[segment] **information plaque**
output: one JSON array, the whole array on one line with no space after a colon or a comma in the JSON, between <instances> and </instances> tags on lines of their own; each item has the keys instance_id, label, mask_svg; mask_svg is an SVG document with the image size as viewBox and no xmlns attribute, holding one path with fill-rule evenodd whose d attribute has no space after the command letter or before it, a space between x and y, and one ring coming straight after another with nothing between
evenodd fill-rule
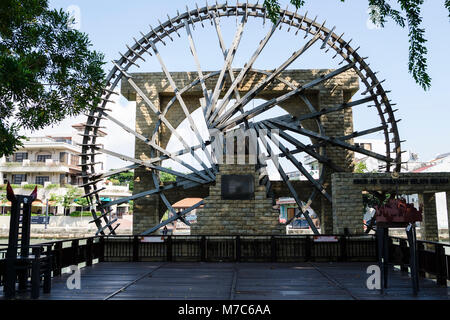
<instances>
[{"instance_id":1,"label":"information plaque","mask_svg":"<svg viewBox=\"0 0 450 320\"><path fill-rule=\"evenodd\" d=\"M254 200L254 175L222 175L221 182L221 195L222 199L227 200Z\"/></svg>"}]
</instances>

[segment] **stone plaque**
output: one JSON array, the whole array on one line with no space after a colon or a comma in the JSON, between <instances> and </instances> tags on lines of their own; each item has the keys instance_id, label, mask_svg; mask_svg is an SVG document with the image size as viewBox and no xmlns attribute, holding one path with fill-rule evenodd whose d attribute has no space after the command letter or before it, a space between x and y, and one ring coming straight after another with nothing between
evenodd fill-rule
<instances>
[{"instance_id":1,"label":"stone plaque","mask_svg":"<svg viewBox=\"0 0 450 320\"><path fill-rule=\"evenodd\" d=\"M227 200L254 200L254 175L222 175L221 186L221 195L222 199Z\"/></svg>"}]
</instances>

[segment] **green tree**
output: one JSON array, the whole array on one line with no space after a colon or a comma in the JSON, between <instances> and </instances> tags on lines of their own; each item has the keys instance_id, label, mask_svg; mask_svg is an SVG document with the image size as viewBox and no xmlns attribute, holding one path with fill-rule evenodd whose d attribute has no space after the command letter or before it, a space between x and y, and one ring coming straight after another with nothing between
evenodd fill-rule
<instances>
[{"instance_id":1,"label":"green tree","mask_svg":"<svg viewBox=\"0 0 450 320\"><path fill-rule=\"evenodd\" d=\"M166 182L175 182L176 180L176 176L172 174L160 171L160 178L161 182L165 183ZM170 169L172 168L167 168Z\"/></svg>"},{"instance_id":2,"label":"green tree","mask_svg":"<svg viewBox=\"0 0 450 320\"><path fill-rule=\"evenodd\" d=\"M422 26L422 21L421 10L424 0L367 0L370 7L370 17L373 23L383 27L389 18L393 20L397 25L404 28L408 25L409 37L409 58L408 69L415 81L425 90L429 89L431 85L431 79L427 72L427 60L426 56L428 51L425 45L426 41L425 36L425 30ZM279 17L279 13L280 7L279 0L264 0L264 5L268 12L268 15L273 22L276 22ZM297 9L305 4L306 0L289 0ZM449 12L450 18L450 0L444 0L444 6ZM396 2L398 9L393 8L393 2ZM346 0L340 0L342 3Z\"/></svg>"},{"instance_id":3,"label":"green tree","mask_svg":"<svg viewBox=\"0 0 450 320\"><path fill-rule=\"evenodd\" d=\"M357 163L354 168L354 173L366 173L368 171L366 163L362 161L361 161Z\"/></svg>"},{"instance_id":4,"label":"green tree","mask_svg":"<svg viewBox=\"0 0 450 320\"><path fill-rule=\"evenodd\" d=\"M109 180L115 184L128 184L131 191L133 191L134 183L134 172L132 171L130 172L124 172L120 173L110 176L108 180Z\"/></svg>"},{"instance_id":5,"label":"green tree","mask_svg":"<svg viewBox=\"0 0 450 320\"><path fill-rule=\"evenodd\" d=\"M82 191L76 187L68 186L67 188L67 192L62 196L60 204L64 207L65 212L69 208L74 201L76 199L82 196Z\"/></svg>"},{"instance_id":6,"label":"green tree","mask_svg":"<svg viewBox=\"0 0 450 320\"><path fill-rule=\"evenodd\" d=\"M69 116L74 116L90 109L98 104L104 83L103 54L90 50L91 44L86 34L71 28L73 21L68 14L61 10L49 10L48 0L1 0L0 5L0 156L12 154L22 143L23 136L18 133L20 128L34 130L40 129L56 123Z\"/></svg>"}]
</instances>

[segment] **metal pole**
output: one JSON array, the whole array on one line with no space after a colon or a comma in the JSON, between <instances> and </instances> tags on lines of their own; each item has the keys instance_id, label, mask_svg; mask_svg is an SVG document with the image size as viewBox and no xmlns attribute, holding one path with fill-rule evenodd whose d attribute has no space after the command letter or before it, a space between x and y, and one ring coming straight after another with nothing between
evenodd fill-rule
<instances>
[{"instance_id":1,"label":"metal pole","mask_svg":"<svg viewBox=\"0 0 450 320\"><path fill-rule=\"evenodd\" d=\"M45 230L47 229L48 219L49 202L49 201L47 198L46 203L46 213L45 226Z\"/></svg>"}]
</instances>

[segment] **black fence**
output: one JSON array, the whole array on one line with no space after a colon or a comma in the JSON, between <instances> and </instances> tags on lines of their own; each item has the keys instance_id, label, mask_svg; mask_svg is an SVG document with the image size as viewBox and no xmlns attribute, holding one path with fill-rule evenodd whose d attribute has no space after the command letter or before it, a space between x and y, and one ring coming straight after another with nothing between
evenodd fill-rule
<instances>
[{"instance_id":1,"label":"black fence","mask_svg":"<svg viewBox=\"0 0 450 320\"><path fill-rule=\"evenodd\" d=\"M310 235L294 236L172 236L126 236L104 237L105 251L104 261L193 261L216 262L289 262L312 261L376 261L376 242L374 237L370 236L314 236Z\"/></svg>"},{"instance_id":2,"label":"black fence","mask_svg":"<svg viewBox=\"0 0 450 320\"><path fill-rule=\"evenodd\" d=\"M56 276L61 274L64 268L74 265L84 264L86 266L90 266L95 262L93 261L99 262L103 261L104 251L104 243L102 238L98 237L91 237L87 238L83 238L70 240L64 240L38 244L30 246L30 254L35 254L38 249L41 255L46 255L50 254L52 258L52 276ZM3 284L6 263L5 262L7 247L0 244L0 284Z\"/></svg>"},{"instance_id":3,"label":"black fence","mask_svg":"<svg viewBox=\"0 0 450 320\"><path fill-rule=\"evenodd\" d=\"M179 262L194 261L217 262L303 262L307 261L340 262L352 261L357 262L377 262L377 256L376 238L372 236L317 236L309 235L287 236L169 236L131 236L93 237L70 240L55 241L32 246L31 250L41 250L42 254L52 254L52 270L53 276L60 275L64 269L72 265L81 265L89 266L96 262L141 261L166 261ZM438 284L445 285L450 278L450 244L424 241L418 241L418 253L419 269L422 276L431 275L437 279ZM399 266L404 271L408 271L409 263L409 248L405 239L391 237L390 256L390 262ZM6 247L0 245L0 280L2 283L4 274Z\"/></svg>"},{"instance_id":4,"label":"black fence","mask_svg":"<svg viewBox=\"0 0 450 320\"><path fill-rule=\"evenodd\" d=\"M428 277L435 278L438 285L446 286L449 279L450 281L450 244L438 242L425 241L419 240L417 247L418 267L419 275L423 277ZM407 239L395 237L390 237L389 251L390 262L400 267L401 270L408 272L410 260L410 252Z\"/></svg>"}]
</instances>

